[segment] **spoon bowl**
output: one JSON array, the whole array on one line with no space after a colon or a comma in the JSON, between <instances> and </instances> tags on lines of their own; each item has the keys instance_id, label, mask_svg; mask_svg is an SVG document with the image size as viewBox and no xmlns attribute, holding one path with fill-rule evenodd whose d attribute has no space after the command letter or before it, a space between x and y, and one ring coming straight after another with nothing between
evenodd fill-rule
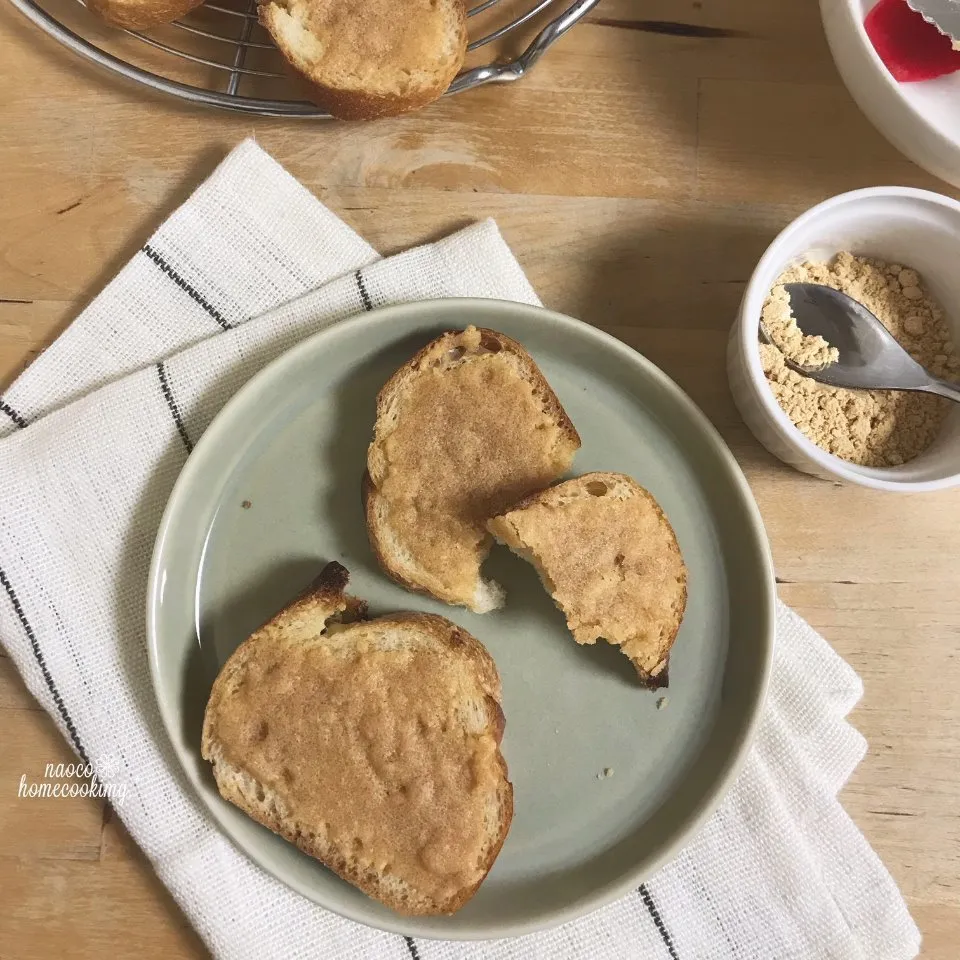
<instances>
[{"instance_id":1,"label":"spoon bowl","mask_svg":"<svg viewBox=\"0 0 960 960\"><path fill-rule=\"evenodd\" d=\"M850 296L829 286L811 283L791 283L784 286L790 299L791 311L799 329L804 335L821 337L840 352L838 360L825 366L811 367L800 365L785 357L785 363L790 369L829 386L853 389L876 389L929 392L960 402L960 389L936 377L915 361L871 311ZM769 334L761 324L761 333L770 341Z\"/></svg>"}]
</instances>

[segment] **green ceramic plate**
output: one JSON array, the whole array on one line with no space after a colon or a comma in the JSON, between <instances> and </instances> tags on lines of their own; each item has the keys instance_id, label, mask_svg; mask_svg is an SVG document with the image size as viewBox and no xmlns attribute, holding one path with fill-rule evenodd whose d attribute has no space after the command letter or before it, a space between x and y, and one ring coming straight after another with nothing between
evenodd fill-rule
<instances>
[{"instance_id":1,"label":"green ceramic plate","mask_svg":"<svg viewBox=\"0 0 960 960\"><path fill-rule=\"evenodd\" d=\"M661 371L621 342L581 322L537 308L489 300L447 300L396 306L340 323L299 344L252 379L216 417L189 458L169 501L158 535L148 594L148 635L152 670L162 716L187 775L223 831L259 865L316 903L360 922L408 935L467 939L512 936L572 919L628 892L675 854L719 802L745 755L764 695L772 654L774 589L769 551L758 512L738 465L703 414ZM476 897L453 918L403 918L380 906L221 799L199 750L202 713L215 673L236 646L299 591L330 558L341 561L351 572L351 592L368 600L373 614L404 609L434 611L454 620L486 644L501 672L507 722L503 748L515 790L515 820L498 860ZM441 331L473 323L498 329L520 341L535 358L583 437L575 471L612 470L629 473L656 496L675 529L689 570L689 602L671 660L667 705L657 709L659 695L639 689L630 663L610 645L577 646L530 566L497 547L485 569L509 589L506 609L482 617L406 592L381 574L367 544L359 492L378 390L395 369Z\"/></svg>"}]
</instances>

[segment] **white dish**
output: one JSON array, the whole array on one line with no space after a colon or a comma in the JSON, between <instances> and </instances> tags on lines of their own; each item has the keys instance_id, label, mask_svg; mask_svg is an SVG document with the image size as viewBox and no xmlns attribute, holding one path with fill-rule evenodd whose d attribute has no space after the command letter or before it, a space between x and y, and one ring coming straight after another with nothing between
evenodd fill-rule
<instances>
[{"instance_id":1,"label":"white dish","mask_svg":"<svg viewBox=\"0 0 960 960\"><path fill-rule=\"evenodd\" d=\"M743 418L759 441L773 454L798 469L825 479L845 481L873 488L905 492L936 490L960 484L960 405L955 405L934 444L916 459L897 467L871 468L858 466L827 453L807 439L784 413L769 388L761 366L758 348L758 329L762 306L777 276L789 265L803 259L827 260L842 250L914 266L945 310L956 343L960 340L960 202L931 192L899 187L880 187L838 195L810 209L788 226L769 246L748 283L728 344L727 364L732 393Z\"/></svg>"},{"instance_id":2,"label":"white dish","mask_svg":"<svg viewBox=\"0 0 960 960\"><path fill-rule=\"evenodd\" d=\"M891 76L874 49L863 27L864 18L878 0L820 0L821 14L827 38L834 60L847 88L864 113L884 136L905 155L931 173L960 187L960 72L933 80L913 83L899 83Z\"/></svg>"}]
</instances>

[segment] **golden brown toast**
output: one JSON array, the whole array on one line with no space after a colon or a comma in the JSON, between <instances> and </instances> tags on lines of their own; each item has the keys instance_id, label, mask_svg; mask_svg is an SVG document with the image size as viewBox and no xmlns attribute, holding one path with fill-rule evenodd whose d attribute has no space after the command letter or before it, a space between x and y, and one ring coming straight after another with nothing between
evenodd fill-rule
<instances>
[{"instance_id":1,"label":"golden brown toast","mask_svg":"<svg viewBox=\"0 0 960 960\"><path fill-rule=\"evenodd\" d=\"M389 379L378 398L375 432L368 454L368 469L363 490L370 543L383 569L403 586L482 613L502 605L504 595L498 585L481 579L480 568L493 542L484 523L520 498L553 482L568 469L581 440L553 391L528 353L515 340L495 331L471 327L464 331L447 333L430 343Z\"/></svg>"},{"instance_id":2,"label":"golden brown toast","mask_svg":"<svg viewBox=\"0 0 960 960\"><path fill-rule=\"evenodd\" d=\"M86 6L113 25L132 30L141 30L176 20L202 4L203 0L87 0Z\"/></svg>"},{"instance_id":3,"label":"golden brown toast","mask_svg":"<svg viewBox=\"0 0 960 960\"><path fill-rule=\"evenodd\" d=\"M680 626L686 603L687 573L674 532L653 496L629 477L620 473L595 472L570 480L528 497L488 523L488 528L498 540L535 565L549 593L566 616L569 628L579 644L591 644L602 638L615 645L632 661L643 684L652 688L667 686L668 655Z\"/></svg>"},{"instance_id":4,"label":"golden brown toast","mask_svg":"<svg viewBox=\"0 0 960 960\"><path fill-rule=\"evenodd\" d=\"M350 619L362 614L362 605L344 594L348 573L332 562L306 592L247 639L226 662L214 684L203 721L202 756L211 762L220 794L256 820L293 843L369 895L402 914L452 914L473 896L499 853L512 820L513 794L499 746L504 729L499 676L491 656L475 638L444 618L427 614L398 614L369 621Z\"/></svg>"},{"instance_id":5,"label":"golden brown toast","mask_svg":"<svg viewBox=\"0 0 960 960\"><path fill-rule=\"evenodd\" d=\"M463 0L260 0L260 20L295 71L306 81L308 96L341 119L367 119L400 114L423 106L441 96L461 69L467 47L466 14Z\"/></svg>"}]
</instances>

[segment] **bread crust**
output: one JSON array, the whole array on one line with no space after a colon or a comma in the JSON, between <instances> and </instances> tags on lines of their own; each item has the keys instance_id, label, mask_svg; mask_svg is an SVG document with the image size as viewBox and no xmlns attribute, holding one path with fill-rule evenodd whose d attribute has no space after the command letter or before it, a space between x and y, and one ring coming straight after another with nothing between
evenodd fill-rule
<instances>
[{"instance_id":1,"label":"bread crust","mask_svg":"<svg viewBox=\"0 0 960 960\"><path fill-rule=\"evenodd\" d=\"M395 911L409 915L450 914L464 905L476 892L490 870L505 841L513 816L513 790L505 761L498 749L495 757L500 775L497 796L500 811L499 832L492 840L480 869L480 880L443 902L407 902L391 896L375 870L364 870L318 838L307 835L283 818L271 804L251 802L239 786L240 777L248 774L225 759L215 732L217 713L239 677L264 644L269 644L275 635L295 618L307 615L324 619L354 617L365 612L365 605L344 593L349 574L341 564L329 563L307 589L241 644L225 663L213 686L205 713L200 754L213 764L219 793L253 819L290 842L305 853L317 859L343 879ZM499 675L491 655L475 637L442 616L424 613L396 613L376 620L386 628L400 624L411 625L469 662L485 695L486 726L499 748L505 728Z\"/></svg>"},{"instance_id":2,"label":"bread crust","mask_svg":"<svg viewBox=\"0 0 960 960\"><path fill-rule=\"evenodd\" d=\"M272 19L274 15L271 11L277 5L271 0L261 0L258 10L259 22L270 34L287 63L289 68L298 79L306 97L317 105L327 109L333 117L345 120L371 120L404 114L419 109L440 98L447 90L461 69L467 50L468 39L465 0L452 0L459 13L457 43L459 54L443 74L438 74L435 83L404 96L377 94L362 90L352 90L327 84L298 66L283 40L281 33L274 28Z\"/></svg>"},{"instance_id":3,"label":"bread crust","mask_svg":"<svg viewBox=\"0 0 960 960\"><path fill-rule=\"evenodd\" d=\"M135 3L123 3L116 0L86 0L86 6L110 24L129 30L142 30L177 20L202 4L205 0L139 0Z\"/></svg>"},{"instance_id":4,"label":"bread crust","mask_svg":"<svg viewBox=\"0 0 960 960\"><path fill-rule=\"evenodd\" d=\"M403 115L420 109L441 98L459 72L460 66L459 62L455 70L434 86L407 97L373 95L360 91L346 90L322 84L302 72L293 63L287 66L293 71L306 98L317 105L328 110L334 118L349 121L368 121Z\"/></svg>"},{"instance_id":5,"label":"bread crust","mask_svg":"<svg viewBox=\"0 0 960 960\"><path fill-rule=\"evenodd\" d=\"M361 496L368 533L368 537L371 548L380 567L389 577L409 591L423 595L432 596L429 590L405 577L394 563L382 539L380 526L376 518L377 499L379 495L368 470L365 469L361 483Z\"/></svg>"},{"instance_id":6,"label":"bread crust","mask_svg":"<svg viewBox=\"0 0 960 960\"><path fill-rule=\"evenodd\" d=\"M378 519L378 510L383 502L375 476L382 473L383 464L380 449L392 431L388 425L393 407L400 402L405 387L425 369L452 351L463 347L467 331L451 330L434 339L419 351L393 374L378 394L376 406L376 422L368 459L368 465L361 482L361 494L371 548L384 572L399 584L414 592L429 595L448 603L464 605L472 609L472 597L442 595L411 579L386 543L386 533ZM480 346L486 352L504 352L515 359L523 378L531 385L547 416L554 421L563 443L569 449L570 459L581 444L580 436L556 395L533 359L520 343L504 334L489 328L476 328ZM493 542L489 536L480 548L482 562Z\"/></svg>"}]
</instances>

